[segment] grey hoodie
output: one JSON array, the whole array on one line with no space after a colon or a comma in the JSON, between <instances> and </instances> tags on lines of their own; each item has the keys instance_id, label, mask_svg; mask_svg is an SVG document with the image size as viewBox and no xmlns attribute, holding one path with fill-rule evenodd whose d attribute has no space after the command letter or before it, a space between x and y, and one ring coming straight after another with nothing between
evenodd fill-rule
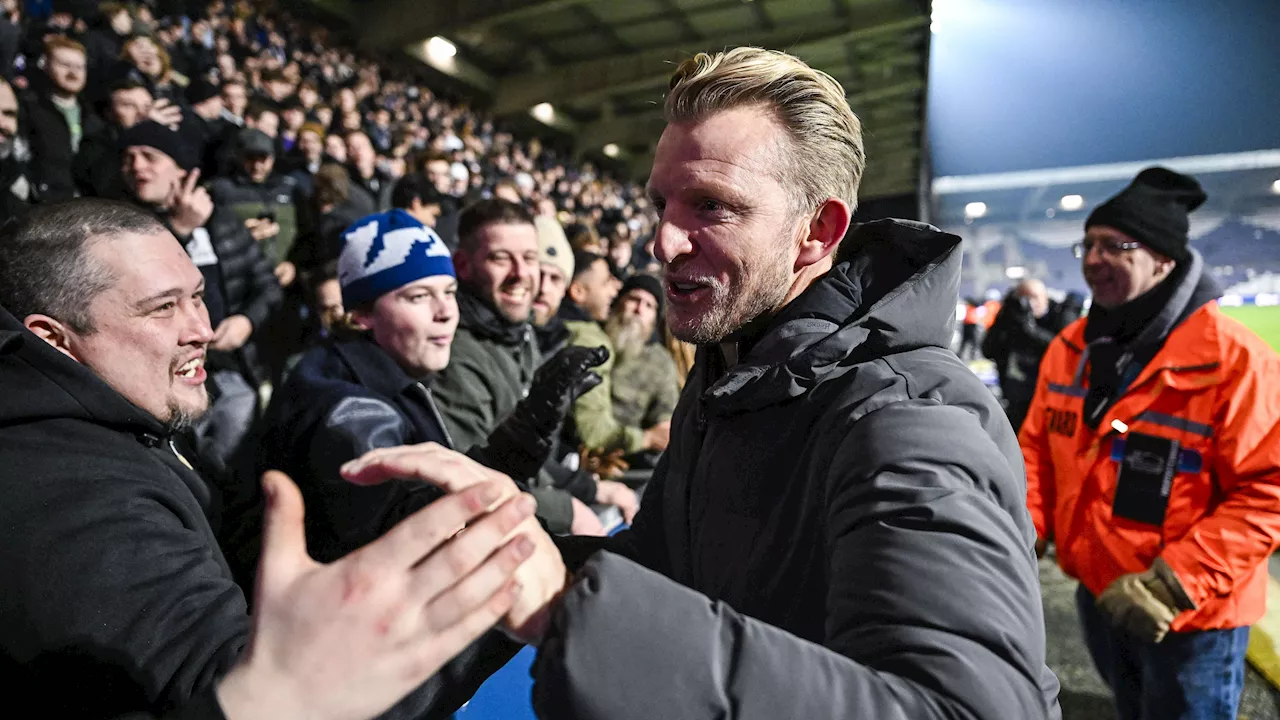
<instances>
[{"instance_id":1,"label":"grey hoodie","mask_svg":"<svg viewBox=\"0 0 1280 720\"><path fill-rule=\"evenodd\" d=\"M770 720L810 718L1041 720L1060 717L1057 680L1045 665L1045 637L1032 526L1025 505L1024 471L1017 440L994 398L947 348L952 330L961 256L958 238L919 224L885 221L860 226L845 242L835 268L782 311L736 366L725 370L718 349L702 348L674 416L671 445L658 468L634 528L591 557L562 601L535 665L534 705L542 718L629 720L635 718ZM567 539L561 546L571 566L601 546Z\"/></svg>"}]
</instances>

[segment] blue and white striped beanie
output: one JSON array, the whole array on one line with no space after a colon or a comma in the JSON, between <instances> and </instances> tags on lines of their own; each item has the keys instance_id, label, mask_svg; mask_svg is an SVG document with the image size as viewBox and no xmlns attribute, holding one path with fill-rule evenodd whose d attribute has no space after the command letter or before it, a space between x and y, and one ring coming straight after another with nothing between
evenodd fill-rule
<instances>
[{"instance_id":1,"label":"blue and white striped beanie","mask_svg":"<svg viewBox=\"0 0 1280 720\"><path fill-rule=\"evenodd\" d=\"M403 210L395 209L388 212L373 214L354 223L343 233L338 265L338 276L345 308L354 308L374 301L386 293L423 278L441 275L456 277L449 251L435 231L427 227Z\"/></svg>"}]
</instances>

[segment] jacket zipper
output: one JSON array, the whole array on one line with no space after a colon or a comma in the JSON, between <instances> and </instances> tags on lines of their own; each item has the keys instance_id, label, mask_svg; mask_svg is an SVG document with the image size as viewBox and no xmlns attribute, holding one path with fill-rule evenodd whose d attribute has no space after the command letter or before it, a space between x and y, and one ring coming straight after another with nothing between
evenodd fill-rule
<instances>
[{"instance_id":1,"label":"jacket zipper","mask_svg":"<svg viewBox=\"0 0 1280 720\"><path fill-rule=\"evenodd\" d=\"M445 422L434 401L434 397L432 391L420 382L416 384L422 393L427 407L433 418L438 424L449 448L454 450L455 446Z\"/></svg>"}]
</instances>

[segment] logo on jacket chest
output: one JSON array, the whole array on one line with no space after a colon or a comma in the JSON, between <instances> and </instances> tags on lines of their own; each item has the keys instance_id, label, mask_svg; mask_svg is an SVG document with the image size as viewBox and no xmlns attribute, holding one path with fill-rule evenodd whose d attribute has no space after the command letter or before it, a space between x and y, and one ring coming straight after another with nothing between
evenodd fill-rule
<instances>
[{"instance_id":1,"label":"logo on jacket chest","mask_svg":"<svg viewBox=\"0 0 1280 720\"><path fill-rule=\"evenodd\" d=\"M1052 408L1046 408L1045 425L1049 432L1067 437L1073 437L1076 431L1078 420L1078 413L1074 411Z\"/></svg>"}]
</instances>

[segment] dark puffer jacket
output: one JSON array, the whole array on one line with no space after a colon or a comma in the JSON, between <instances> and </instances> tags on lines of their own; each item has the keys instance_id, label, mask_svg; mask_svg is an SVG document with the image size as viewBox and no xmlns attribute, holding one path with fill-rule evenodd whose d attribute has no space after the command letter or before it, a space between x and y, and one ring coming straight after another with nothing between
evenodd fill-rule
<instances>
[{"instance_id":1,"label":"dark puffer jacket","mask_svg":"<svg viewBox=\"0 0 1280 720\"><path fill-rule=\"evenodd\" d=\"M280 227L279 234L260 243L264 254L273 266L287 259L294 244L298 230L298 212L296 206L297 182L289 175L272 175L262 183L255 183L242 172L230 177L215 178L210 184L209 190L215 204L231 211L242 221L253 219L269 214Z\"/></svg>"},{"instance_id":2,"label":"dark puffer jacket","mask_svg":"<svg viewBox=\"0 0 1280 720\"><path fill-rule=\"evenodd\" d=\"M949 350L961 261L960 239L920 225L883 221L863 226L846 240L835 267L774 318L736 366L726 367L718 347L702 347L673 419L670 447L656 471L636 524L589 561L562 602L535 666L535 704L541 718L655 718L761 720L816 718L1039 720L1059 717L1056 680L1046 666L1044 624L1022 460L1012 430L992 395ZM571 565L598 543L568 538L562 546Z\"/></svg>"},{"instance_id":3,"label":"dark puffer jacket","mask_svg":"<svg viewBox=\"0 0 1280 720\"><path fill-rule=\"evenodd\" d=\"M228 209L216 206L204 228L207 233L215 254L220 276L219 282L228 315L243 314L251 320L255 328L261 327L273 310L282 301L282 290L273 273L273 267L240 219ZM196 233L191 236L179 239L189 246Z\"/></svg>"}]
</instances>

